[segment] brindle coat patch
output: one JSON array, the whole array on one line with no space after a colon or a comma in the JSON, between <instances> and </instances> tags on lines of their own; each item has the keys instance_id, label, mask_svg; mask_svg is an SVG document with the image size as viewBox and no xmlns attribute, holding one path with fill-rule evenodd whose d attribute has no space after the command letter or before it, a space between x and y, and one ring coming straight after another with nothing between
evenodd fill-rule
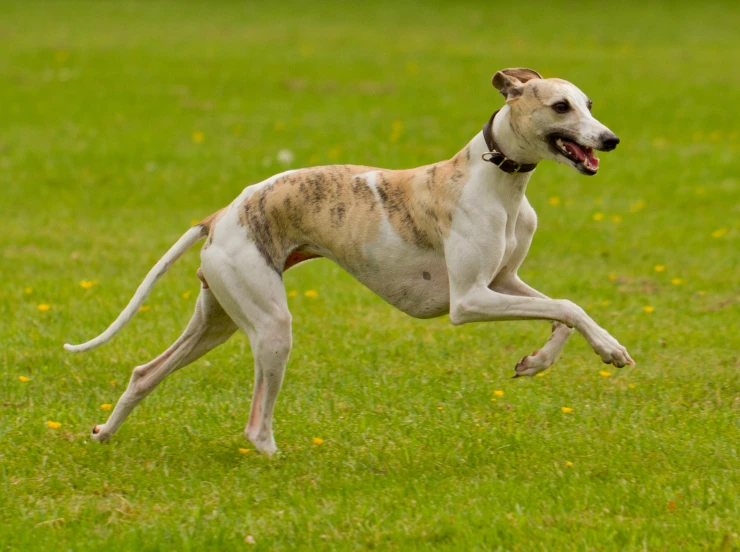
<instances>
[{"instance_id":1,"label":"brindle coat patch","mask_svg":"<svg viewBox=\"0 0 740 552\"><path fill-rule=\"evenodd\" d=\"M249 196L238 208L241 224L247 227L252 240L268 264L280 274L301 257L289 256L296 251L312 253L307 259L327 251L348 269L364 260L363 246L377 238L383 213L401 238L422 249L441 248L442 237L449 234L453 214L469 174L469 152L467 147L451 160L420 168L400 171L349 165L339 165L302 169L283 176ZM363 173L374 173L379 202Z\"/></svg>"},{"instance_id":2,"label":"brindle coat patch","mask_svg":"<svg viewBox=\"0 0 740 552\"><path fill-rule=\"evenodd\" d=\"M439 249L442 245L442 238L449 235L453 214L459 201L463 187L469 176L469 151L467 147L450 160L421 168L398 171L381 170L376 181L377 189L389 221L396 233L406 241L422 249Z\"/></svg>"},{"instance_id":3,"label":"brindle coat patch","mask_svg":"<svg viewBox=\"0 0 740 552\"><path fill-rule=\"evenodd\" d=\"M378 233L381 217L380 208L365 178L356 175L374 170L368 167L349 165L337 165L302 169L283 176L247 198L239 208L240 222L249 229L250 236L267 262L280 274L284 271L286 260L291 252L300 248L314 252L329 251L339 259L351 265L362 254L360 246L374 240Z\"/></svg>"}]
</instances>

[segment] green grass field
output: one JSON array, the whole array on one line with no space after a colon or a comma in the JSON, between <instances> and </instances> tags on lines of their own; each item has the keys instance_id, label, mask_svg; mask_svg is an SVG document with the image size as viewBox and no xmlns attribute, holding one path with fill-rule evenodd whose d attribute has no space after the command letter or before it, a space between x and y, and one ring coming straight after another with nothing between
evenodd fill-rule
<instances>
[{"instance_id":1,"label":"green grass field","mask_svg":"<svg viewBox=\"0 0 740 552\"><path fill-rule=\"evenodd\" d=\"M4 2L0 4L0 245L2 253L0 300L0 549L7 550L445 549L450 550L728 550L740 548L740 181L738 107L740 96L740 7L735 3L544 3L534 6L460 3L433 5L400 1L364 5L219 2ZM198 288L196 247L161 281L137 318L111 343L87 355L65 354L61 344L93 338L115 318L151 266L192 223L229 203L244 187L290 167L339 162L403 168L452 157L503 102L488 81L497 69L519 65L573 81L594 99L594 114L623 138L592 179L550 162L542 165L529 184L528 197L540 216L539 231L521 274L535 289L578 302L629 349L638 366L619 370L603 365L578 335L545 377L510 379L517 361L547 341L547 322L515 322L451 327L447 318L418 322L392 309L327 260L311 262L285 274L294 323L294 348L276 413L277 458L257 455L243 436L252 394L252 358L246 338L241 335L163 383L105 447L87 440L90 429L109 415L100 405L115 403L134 368L165 349L189 320ZM295 157L285 165L277 157L284 148Z\"/></svg>"}]
</instances>

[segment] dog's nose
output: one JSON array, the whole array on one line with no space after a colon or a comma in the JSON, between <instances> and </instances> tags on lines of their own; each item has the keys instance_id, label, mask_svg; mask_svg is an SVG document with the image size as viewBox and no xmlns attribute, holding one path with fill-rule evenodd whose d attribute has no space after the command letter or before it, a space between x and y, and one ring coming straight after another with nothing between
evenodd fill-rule
<instances>
[{"instance_id":1,"label":"dog's nose","mask_svg":"<svg viewBox=\"0 0 740 552\"><path fill-rule=\"evenodd\" d=\"M612 134L611 135L607 135L602 138L602 149L605 151L611 151L615 149L620 142L620 139L616 135Z\"/></svg>"}]
</instances>

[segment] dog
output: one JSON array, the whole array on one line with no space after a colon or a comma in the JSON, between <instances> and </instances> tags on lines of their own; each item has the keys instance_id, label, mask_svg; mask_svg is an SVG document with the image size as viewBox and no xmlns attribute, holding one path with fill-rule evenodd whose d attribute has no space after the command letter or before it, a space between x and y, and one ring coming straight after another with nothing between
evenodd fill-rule
<instances>
[{"instance_id":1,"label":"dog","mask_svg":"<svg viewBox=\"0 0 740 552\"><path fill-rule=\"evenodd\" d=\"M393 170L351 165L315 167L288 171L246 188L232 203L190 228L152 268L131 300L112 325L99 336L81 345L64 345L69 352L88 351L108 341L135 315L157 280L194 244L205 238L198 275L202 284L192 320L176 342L155 359L134 369L129 383L106 423L93 427L91 438L101 442L111 438L131 412L166 376L199 358L240 330L248 335L255 362L254 394L245 434L257 449L269 455L277 451L272 429L273 412L291 349L291 317L281 274L299 263L321 257L333 260L381 298L414 318L431 318L449 314L452 325L487 321L540 319L552 321L552 334L545 345L516 364L514 377L532 376L553 365L575 328L605 362L620 367L635 364L625 348L572 301L549 298L522 281L516 274L527 254L538 221L524 193L536 164L545 159L568 165L585 175L595 175L600 163L593 151L612 151L620 139L591 115L591 101L578 87L562 79L544 78L532 69L514 68L496 72L491 83L505 98L505 104L461 151L449 160L413 169Z\"/></svg>"}]
</instances>

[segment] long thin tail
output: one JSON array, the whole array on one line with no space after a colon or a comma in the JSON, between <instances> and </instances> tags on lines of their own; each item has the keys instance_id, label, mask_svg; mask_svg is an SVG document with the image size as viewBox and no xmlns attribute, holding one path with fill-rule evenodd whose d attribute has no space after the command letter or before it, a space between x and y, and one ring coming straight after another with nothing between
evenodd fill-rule
<instances>
[{"instance_id":1,"label":"long thin tail","mask_svg":"<svg viewBox=\"0 0 740 552\"><path fill-rule=\"evenodd\" d=\"M102 334L87 342L77 345L65 344L64 348L71 352L82 352L91 350L107 342L113 337L132 319L146 299L157 280L191 247L206 235L207 231L202 225L197 225L188 230L151 269L128 304L118 317Z\"/></svg>"}]
</instances>

